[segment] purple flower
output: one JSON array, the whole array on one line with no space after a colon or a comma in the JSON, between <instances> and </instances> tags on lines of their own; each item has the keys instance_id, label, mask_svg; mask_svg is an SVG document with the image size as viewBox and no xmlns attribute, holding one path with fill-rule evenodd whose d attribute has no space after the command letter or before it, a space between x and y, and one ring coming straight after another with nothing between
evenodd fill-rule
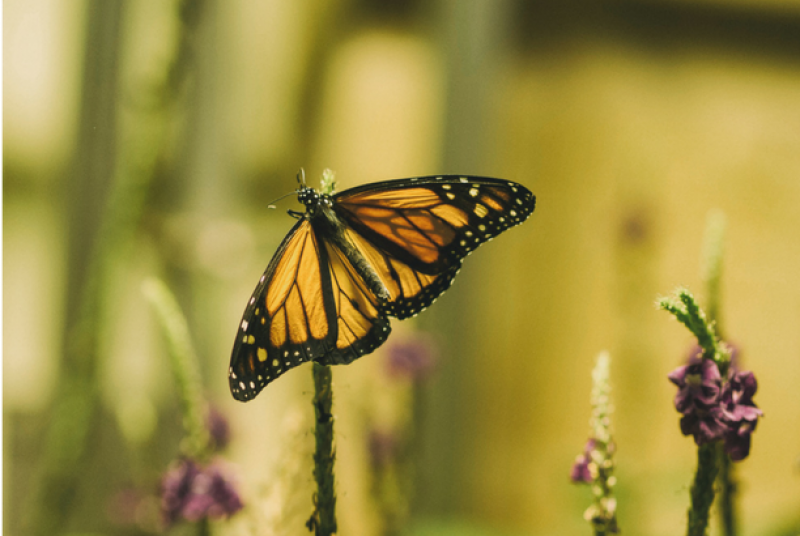
<instances>
[{"instance_id":1,"label":"purple flower","mask_svg":"<svg viewBox=\"0 0 800 536\"><path fill-rule=\"evenodd\" d=\"M712 359L690 358L690 364L678 368L668 375L669 380L680 388L673 401L677 411L683 414L680 423L681 431L685 436L693 435L697 445L701 445L720 438L727 430L719 404L722 382L718 367Z\"/></svg>"},{"instance_id":2,"label":"purple flower","mask_svg":"<svg viewBox=\"0 0 800 536\"><path fill-rule=\"evenodd\" d=\"M189 521L197 521L206 517L217 518L226 517L240 510L244 506L230 478L225 473L221 465L214 462L204 467L189 459L183 459L166 472L162 482L161 510L166 524L171 525L182 519Z\"/></svg>"},{"instance_id":3,"label":"purple flower","mask_svg":"<svg viewBox=\"0 0 800 536\"><path fill-rule=\"evenodd\" d=\"M690 357L690 363L673 371L668 377L679 389L674 401L676 409L683 415L680 421L680 425L683 435L693 435L697 446L720 439L724 439L726 451L734 461L740 461L749 454L752 433L762 413L752 400L757 388L756 380L751 371L738 372L733 359L738 357L736 347L730 346L732 360L728 373L728 380L723 386L717 365L712 359L701 359L699 347L693 351L694 357Z\"/></svg>"},{"instance_id":4,"label":"purple flower","mask_svg":"<svg viewBox=\"0 0 800 536\"><path fill-rule=\"evenodd\" d=\"M745 371L741 372L731 372L729 382L724 386L721 397L721 410L728 427L725 437L725 449L733 461L739 461L747 457L749 453L752 433L755 429L758 419L764 413L753 403L753 397L757 389L757 382L752 372Z\"/></svg>"},{"instance_id":5,"label":"purple flower","mask_svg":"<svg viewBox=\"0 0 800 536\"><path fill-rule=\"evenodd\" d=\"M691 412L684 414L680 421L680 425L681 431L684 436L693 435L697 445L702 445L721 438L729 429L723 419L722 409L716 406L706 410L697 409Z\"/></svg>"},{"instance_id":6,"label":"purple flower","mask_svg":"<svg viewBox=\"0 0 800 536\"><path fill-rule=\"evenodd\" d=\"M406 378L412 381L420 381L426 378L434 367L436 356L434 345L428 338L421 336L417 336L389 344L387 350L387 372L390 377L397 378Z\"/></svg>"},{"instance_id":7,"label":"purple flower","mask_svg":"<svg viewBox=\"0 0 800 536\"><path fill-rule=\"evenodd\" d=\"M749 454L751 442L751 435L757 425L756 421L750 422L741 422L738 426L729 429L724 438L724 446L725 450L733 461L740 461L746 458Z\"/></svg>"},{"instance_id":8,"label":"purple flower","mask_svg":"<svg viewBox=\"0 0 800 536\"><path fill-rule=\"evenodd\" d=\"M697 410L705 410L718 404L721 387L721 377L717 365L710 359L694 359L689 364L678 368L668 375L669 380L680 388L675 397L674 403L677 410L684 415L690 414Z\"/></svg>"},{"instance_id":9,"label":"purple flower","mask_svg":"<svg viewBox=\"0 0 800 536\"><path fill-rule=\"evenodd\" d=\"M577 456L571 470L570 477L573 483L592 483L592 476L589 468L590 458L586 453Z\"/></svg>"},{"instance_id":10,"label":"purple flower","mask_svg":"<svg viewBox=\"0 0 800 536\"><path fill-rule=\"evenodd\" d=\"M753 401L753 397L757 389L757 382L753 373L749 371L730 373L730 377L722 392L721 400L723 409L727 420L731 422L744 420L753 421L757 419L762 413L756 406Z\"/></svg>"},{"instance_id":11,"label":"purple flower","mask_svg":"<svg viewBox=\"0 0 800 536\"><path fill-rule=\"evenodd\" d=\"M591 453L595 448L596 443L594 439L589 439L584 449L583 453L577 456L571 470L570 477L573 483L591 483L593 480L592 472L590 467L591 459Z\"/></svg>"}]
</instances>

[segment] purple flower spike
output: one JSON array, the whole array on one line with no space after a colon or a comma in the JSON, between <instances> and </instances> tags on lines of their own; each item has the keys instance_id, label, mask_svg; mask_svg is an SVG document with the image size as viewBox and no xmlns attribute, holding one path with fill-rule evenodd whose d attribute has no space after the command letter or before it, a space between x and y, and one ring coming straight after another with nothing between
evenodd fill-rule
<instances>
[{"instance_id":1,"label":"purple flower spike","mask_svg":"<svg viewBox=\"0 0 800 536\"><path fill-rule=\"evenodd\" d=\"M680 388L674 399L675 408L684 415L692 414L695 410L704 410L718 404L721 387L721 377L717 366L711 359L700 359L678 368L668 375L669 380Z\"/></svg>"},{"instance_id":2,"label":"purple flower spike","mask_svg":"<svg viewBox=\"0 0 800 536\"><path fill-rule=\"evenodd\" d=\"M166 524L171 525L182 519L193 522L207 517L218 518L229 516L244 507L241 500L230 479L219 464L213 463L206 467L201 466L189 459L183 459L166 473L162 482L162 513Z\"/></svg>"}]
</instances>

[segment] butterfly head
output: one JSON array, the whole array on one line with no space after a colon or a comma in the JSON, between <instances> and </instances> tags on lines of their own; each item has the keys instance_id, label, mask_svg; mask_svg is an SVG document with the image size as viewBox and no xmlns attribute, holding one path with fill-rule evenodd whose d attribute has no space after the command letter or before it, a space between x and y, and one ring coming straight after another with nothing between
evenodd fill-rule
<instances>
[{"instance_id":1,"label":"butterfly head","mask_svg":"<svg viewBox=\"0 0 800 536\"><path fill-rule=\"evenodd\" d=\"M313 213L315 212L321 204L326 204L330 205L330 197L324 194L320 194L316 189L310 187L302 186L297 191L298 201L306 206L308 212Z\"/></svg>"}]
</instances>

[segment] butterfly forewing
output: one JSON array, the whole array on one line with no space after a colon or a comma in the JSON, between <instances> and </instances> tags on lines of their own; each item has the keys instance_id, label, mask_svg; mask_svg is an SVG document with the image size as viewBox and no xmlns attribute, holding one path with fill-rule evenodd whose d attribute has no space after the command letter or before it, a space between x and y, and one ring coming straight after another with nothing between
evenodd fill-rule
<instances>
[{"instance_id":1,"label":"butterfly forewing","mask_svg":"<svg viewBox=\"0 0 800 536\"><path fill-rule=\"evenodd\" d=\"M524 221L534 211L535 199L529 190L516 183L480 177L442 176L382 182L351 189L336 195L334 209L360 237L359 248L369 260L389 290L391 298L385 309L388 314L401 318L413 316L429 305L450 286L464 257L481 244L508 228Z\"/></svg>"},{"instance_id":2,"label":"butterfly forewing","mask_svg":"<svg viewBox=\"0 0 800 536\"><path fill-rule=\"evenodd\" d=\"M447 270L454 260L465 256L481 243L492 238L504 230L522 222L533 212L535 199L531 192L519 184L501 180L477 177L441 176L376 183L350 189L335 196L335 210L350 225L381 250L404 262L414 269L431 274L437 274Z\"/></svg>"},{"instance_id":3,"label":"butterfly forewing","mask_svg":"<svg viewBox=\"0 0 800 536\"><path fill-rule=\"evenodd\" d=\"M297 224L285 239L260 281L246 308L234 346L229 374L231 392L237 400L251 400L265 385L293 367L326 354L336 337L336 320L330 292L330 272L322 267L328 266L327 251L319 244L310 222L304 219Z\"/></svg>"}]
</instances>

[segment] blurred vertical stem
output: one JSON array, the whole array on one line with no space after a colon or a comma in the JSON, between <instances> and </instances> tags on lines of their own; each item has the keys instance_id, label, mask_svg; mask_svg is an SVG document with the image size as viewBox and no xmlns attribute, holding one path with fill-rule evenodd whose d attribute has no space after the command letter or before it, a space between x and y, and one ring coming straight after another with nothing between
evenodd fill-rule
<instances>
[{"instance_id":1,"label":"blurred vertical stem","mask_svg":"<svg viewBox=\"0 0 800 536\"><path fill-rule=\"evenodd\" d=\"M315 499L315 510L308 524L309 528L313 528L317 536L329 536L337 533L337 524L335 512L335 486L334 469L335 453L333 445L334 431L334 418L332 412L333 397L332 386L332 367L313 361L314 394L313 403L315 411L315 438L314 475L317 486L317 491ZM335 173L329 169L325 169L322 174L321 189L322 193L332 195L335 190Z\"/></svg>"},{"instance_id":2,"label":"blurred vertical stem","mask_svg":"<svg viewBox=\"0 0 800 536\"><path fill-rule=\"evenodd\" d=\"M436 0L432 2L418 2L430 14L437 31L433 33L443 66L444 83L443 106L440 112L444 120L439 165L442 170L466 170L479 174L493 170L492 150L497 144L498 111L496 98L503 83L503 60L506 56L515 25L514 16L517 3L510 0L472 0L468 1ZM473 428L478 421L460 401L470 399L470 382L481 373L473 350L485 318L474 307L475 294L462 292L449 295L446 301L437 305L438 313L424 320L448 342L438 376L437 389L432 390L425 433L429 440L425 451L419 453L417 482L410 508L410 516L435 516L468 508L471 499L467 490L472 490L471 469L468 460L481 458L483 453L472 450L480 443L460 440L460 430ZM492 261L485 255L471 260L472 270L463 270L459 278L461 287L480 286L479 275Z\"/></svg>"},{"instance_id":3,"label":"blurred vertical stem","mask_svg":"<svg viewBox=\"0 0 800 536\"><path fill-rule=\"evenodd\" d=\"M178 95L179 81L183 78L192 29L199 18L188 16L197 0L184 0L180 5L181 26L176 48L153 92L137 102L157 103L154 107L133 109L127 125L118 133L120 102L118 87L122 24L125 3L120 0L90 0L87 6L88 18L86 34L82 95L75 165L68 182L69 250L66 326L61 370L43 446L42 458L24 521L28 534L47 536L65 530L82 482L90 464L95 463L99 447L100 391L97 378L102 359L100 342L107 319L107 306L116 292L111 285L112 269L127 253L158 163L166 145L168 107Z\"/></svg>"},{"instance_id":4,"label":"blurred vertical stem","mask_svg":"<svg viewBox=\"0 0 800 536\"><path fill-rule=\"evenodd\" d=\"M707 302L706 311L710 322L714 323L717 336L722 337L720 326L720 287L722 268L722 261L725 227L726 223L724 214L718 210L713 210L708 215L703 248L703 262L702 275L706 288L706 298Z\"/></svg>"},{"instance_id":5,"label":"blurred vertical stem","mask_svg":"<svg viewBox=\"0 0 800 536\"><path fill-rule=\"evenodd\" d=\"M121 45L121 23L123 16L123 2L116 0L91 0L87 5L87 22L84 50L81 97L75 159L67 182L69 190L64 197L68 219L68 258L64 341L59 374L45 434L42 455L33 486L33 494L23 520L26 531L34 535L50 535L66 526L86 466L96 452L99 410L99 391L96 379L97 375L100 313L99 251L102 237L103 207L107 199L116 163L118 62Z\"/></svg>"},{"instance_id":6,"label":"blurred vertical stem","mask_svg":"<svg viewBox=\"0 0 800 536\"><path fill-rule=\"evenodd\" d=\"M726 223L724 214L718 210L713 210L708 215L705 235L703 256L704 262L702 275L706 286L707 312L709 322L713 323L715 331L718 337L722 337L722 331L720 319L720 293L724 239ZM720 442L717 446L718 467L717 486L719 495L717 501L717 505L721 526L721 533L725 536L735 536L737 532L736 528L735 495L736 486L734 468L729 456L724 450L724 445Z\"/></svg>"},{"instance_id":7,"label":"blurred vertical stem","mask_svg":"<svg viewBox=\"0 0 800 536\"><path fill-rule=\"evenodd\" d=\"M203 460L209 453L209 436L204 417L206 412L197 357L191 343L187 322L174 296L164 282L155 278L150 278L144 282L142 289L155 312L162 330L168 343L171 367L176 381L180 397L185 433L181 448L182 454L196 460Z\"/></svg>"}]
</instances>

